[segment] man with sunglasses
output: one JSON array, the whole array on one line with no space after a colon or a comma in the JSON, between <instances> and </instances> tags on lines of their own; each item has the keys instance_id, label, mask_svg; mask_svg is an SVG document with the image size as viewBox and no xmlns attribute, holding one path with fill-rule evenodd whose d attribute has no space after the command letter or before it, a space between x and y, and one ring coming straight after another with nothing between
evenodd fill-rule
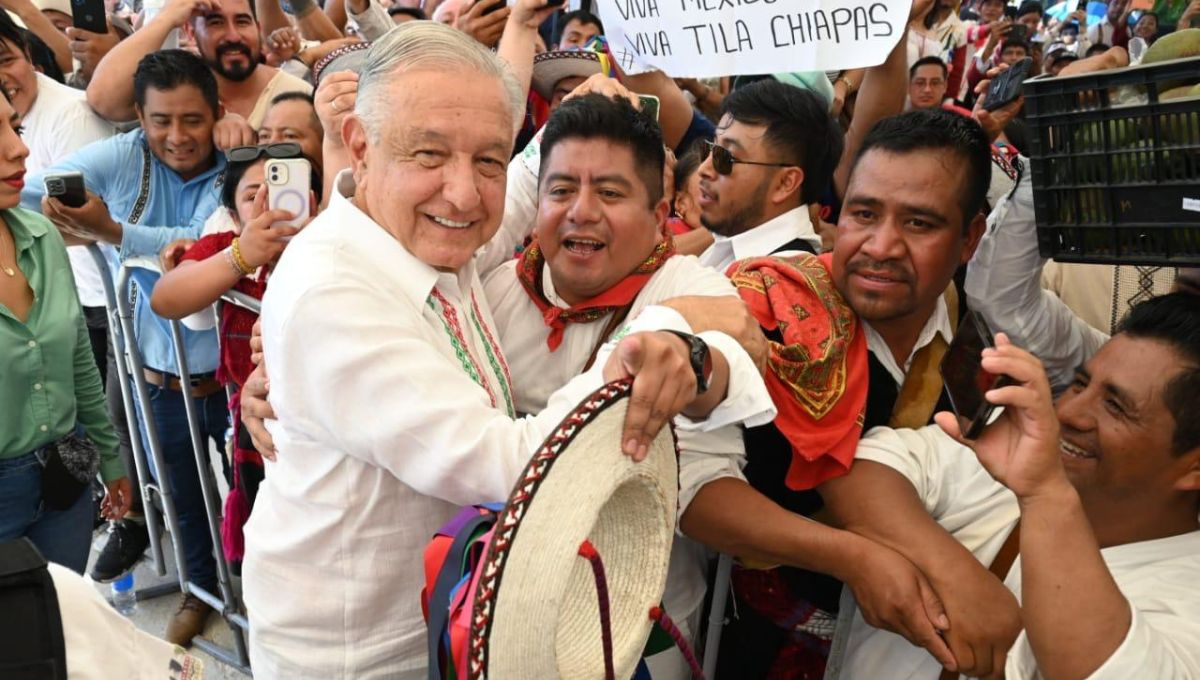
<instances>
[{"instance_id":1,"label":"man with sunglasses","mask_svg":"<svg viewBox=\"0 0 1200 680\"><path fill-rule=\"evenodd\" d=\"M734 90L725 100L715 142L708 145L710 152L699 168L701 222L715 237L715 242L699 257L704 265L723 271L736 260L786 251L817 252L821 242L812 225L806 205L819 200L842 154L842 135L827 112L827 105L811 92L768 78Z\"/></svg>"},{"instance_id":2,"label":"man with sunglasses","mask_svg":"<svg viewBox=\"0 0 1200 680\"><path fill-rule=\"evenodd\" d=\"M70 243L103 242L120 248L108 263L115 273L121 262L138 257L155 257L166 244L180 238L199 238L204 222L218 206L225 157L213 147L212 130L221 112L214 75L200 58L179 49L149 53L139 64L133 82L140 128L90 145L28 180L22 192L22 207L42 211L59 226ZM153 314L147 301L158 275L138 268L132 279L138 291L134 312L136 343L145 363L151 403L144 405L156 425L177 513L189 581L216 593L217 581L213 549L185 409L185 388L198 410L202 438L217 442L221 451L228 417L223 388L214 378L219 353L215 333L182 330L192 384L182 386L167 323ZM149 540L144 525L127 522L118 526L92 572L97 581L117 578L139 560ZM185 595L164 636L171 642L185 646L201 631L212 608L193 595ZM48 174L81 171L88 191L86 204L75 209L45 195L44 178ZM126 460L127 473L137 482L131 458ZM110 376L109 388L119 390L118 380Z\"/></svg>"}]
</instances>

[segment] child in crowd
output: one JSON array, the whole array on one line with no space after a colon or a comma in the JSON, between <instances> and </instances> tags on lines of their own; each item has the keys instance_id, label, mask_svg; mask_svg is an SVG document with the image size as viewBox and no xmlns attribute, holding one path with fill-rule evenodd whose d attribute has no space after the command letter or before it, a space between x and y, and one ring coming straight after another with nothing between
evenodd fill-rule
<instances>
[{"instance_id":1,"label":"child in crowd","mask_svg":"<svg viewBox=\"0 0 1200 680\"><path fill-rule=\"evenodd\" d=\"M227 210L235 229L206 234L180 255L175 244L164 250L164 269L169 269L154 287L150 305L157 314L170 319L184 319L189 327L208 326L214 323L208 310L230 289L261 301L271 269L298 228L276 224L295 217L285 210L267 210L268 192L264 177L267 159L304 158L297 143L231 148L222 191L222 209ZM253 368L248 338L259 314L232 304L225 304L219 321L221 356L216 378L233 389L230 407L234 427L233 454L234 466L233 481L225 506L222 534L226 557L235 564L241 561L244 548L241 528L249 516L263 473L262 459L241 427L238 392ZM315 191L320 191L321 183L314 170L310 182ZM315 214L319 199L312 194L310 214Z\"/></svg>"}]
</instances>

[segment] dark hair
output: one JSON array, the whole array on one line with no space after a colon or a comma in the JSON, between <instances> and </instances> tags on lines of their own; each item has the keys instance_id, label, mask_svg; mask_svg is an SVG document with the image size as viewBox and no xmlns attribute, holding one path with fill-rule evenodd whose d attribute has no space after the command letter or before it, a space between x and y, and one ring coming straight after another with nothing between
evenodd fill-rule
<instances>
[{"instance_id":1,"label":"dark hair","mask_svg":"<svg viewBox=\"0 0 1200 680\"><path fill-rule=\"evenodd\" d=\"M26 31L27 49L27 55L31 63L45 75L60 83L65 83L65 75L58 63L56 55L44 41L34 33Z\"/></svg>"},{"instance_id":2,"label":"dark hair","mask_svg":"<svg viewBox=\"0 0 1200 680\"><path fill-rule=\"evenodd\" d=\"M1009 39L1005 41L1001 47L1001 55L1005 51L1011 48L1018 47L1024 50L1024 51L1027 56L1031 54L1031 48L1029 42L1018 39Z\"/></svg>"},{"instance_id":3,"label":"dark hair","mask_svg":"<svg viewBox=\"0 0 1200 680\"><path fill-rule=\"evenodd\" d=\"M201 58L183 50L158 50L148 54L139 62L134 77L134 98L139 108L144 108L147 89L151 88L161 91L169 91L183 85L192 85L199 90L215 115L219 112L219 102L215 77L210 69Z\"/></svg>"},{"instance_id":4,"label":"dark hair","mask_svg":"<svg viewBox=\"0 0 1200 680\"><path fill-rule=\"evenodd\" d=\"M914 77L916 72L919 67L927 65L936 65L940 67L943 74L943 78L948 78L948 70L944 61L940 58L936 56L930 55L917 60L910 68L909 75L910 80Z\"/></svg>"},{"instance_id":5,"label":"dark hair","mask_svg":"<svg viewBox=\"0 0 1200 680\"><path fill-rule=\"evenodd\" d=\"M314 99L313 95L300 91L287 91L273 97L268 108L274 107L277 104L289 101L298 101L306 103L312 108L311 121L310 121L314 128L321 132L323 137L324 129L316 112Z\"/></svg>"},{"instance_id":6,"label":"dark hair","mask_svg":"<svg viewBox=\"0 0 1200 680\"><path fill-rule=\"evenodd\" d=\"M674 175L674 188L677 193L684 191L688 181L695 174L703 160L703 155L699 149L694 146L677 159Z\"/></svg>"},{"instance_id":7,"label":"dark hair","mask_svg":"<svg viewBox=\"0 0 1200 680\"><path fill-rule=\"evenodd\" d=\"M1134 306L1120 324L1116 332L1138 338L1157 340L1172 347L1184 360L1182 371L1169 381L1164 391L1163 400L1175 421L1175 431L1172 438L1172 455L1181 455L1200 446L1200 296L1191 293L1178 292L1151 298Z\"/></svg>"},{"instance_id":8,"label":"dark hair","mask_svg":"<svg viewBox=\"0 0 1200 680\"><path fill-rule=\"evenodd\" d=\"M1156 23L1161 23L1157 12L1146 10L1141 13L1141 14L1135 24L1140 23L1142 19L1148 16L1153 17L1156 21Z\"/></svg>"},{"instance_id":9,"label":"dark hair","mask_svg":"<svg viewBox=\"0 0 1200 680\"><path fill-rule=\"evenodd\" d=\"M1042 3L1037 0L1028 0L1022 2L1017 11L1017 18L1031 13L1036 13L1040 17L1044 16L1045 12Z\"/></svg>"},{"instance_id":10,"label":"dark hair","mask_svg":"<svg viewBox=\"0 0 1200 680\"><path fill-rule=\"evenodd\" d=\"M0 12L0 39L10 43L14 46L28 59L29 57L29 48L27 35L32 35L18 26L6 12Z\"/></svg>"},{"instance_id":11,"label":"dark hair","mask_svg":"<svg viewBox=\"0 0 1200 680\"><path fill-rule=\"evenodd\" d=\"M1096 43L1089 46L1085 53L1085 58L1106 52L1110 47L1109 45L1102 43Z\"/></svg>"},{"instance_id":12,"label":"dark hair","mask_svg":"<svg viewBox=\"0 0 1200 680\"><path fill-rule=\"evenodd\" d=\"M394 17L398 15L405 15L410 16L417 20L426 20L427 16L421 8L413 7L404 7L394 5L388 9L388 14L390 17Z\"/></svg>"},{"instance_id":13,"label":"dark hair","mask_svg":"<svg viewBox=\"0 0 1200 680\"><path fill-rule=\"evenodd\" d=\"M221 204L236 216L237 210L237 186L249 168L259 163L264 163L271 159L264 155L254 160L242 162L231 161L227 163L223 176L221 190ZM313 160L301 154L293 158L303 158L309 161L311 170L310 179L310 185L319 202L322 197L322 182Z\"/></svg>"},{"instance_id":14,"label":"dark hair","mask_svg":"<svg viewBox=\"0 0 1200 680\"><path fill-rule=\"evenodd\" d=\"M561 33L571 21L577 21L583 25L595 25L600 29L600 33L604 34L604 27L600 18L592 13L582 9L566 13L559 18L559 39L561 42Z\"/></svg>"},{"instance_id":15,"label":"dark hair","mask_svg":"<svg viewBox=\"0 0 1200 680\"><path fill-rule=\"evenodd\" d=\"M629 101L622 97L609 98L599 94L590 94L565 101L550 117L545 127L540 149L541 157L540 177L545 177L546 165L554 147L565 139L601 139L630 148L634 156L635 168L648 193L650 206L656 205L663 197L663 180L665 153L661 129L655 121L637 111Z\"/></svg>"},{"instance_id":16,"label":"dark hair","mask_svg":"<svg viewBox=\"0 0 1200 680\"><path fill-rule=\"evenodd\" d=\"M991 145L986 134L976 121L960 114L938 109L910 111L881 120L868 132L854 161L854 168L869 151L876 150L897 154L906 154L922 151L941 151L956 155L964 164L965 176L962 180L959 199L963 215L964 231L983 208L991 179L992 165Z\"/></svg>"},{"instance_id":17,"label":"dark hair","mask_svg":"<svg viewBox=\"0 0 1200 680\"><path fill-rule=\"evenodd\" d=\"M795 163L804 170L804 179L800 194L801 203L817 202L825 193L844 148L843 134L840 127L828 113L828 106L824 100L810 91L772 79L753 82L730 93L723 101L721 113L742 124L766 127L765 140L777 152L777 157L754 160Z\"/></svg>"}]
</instances>

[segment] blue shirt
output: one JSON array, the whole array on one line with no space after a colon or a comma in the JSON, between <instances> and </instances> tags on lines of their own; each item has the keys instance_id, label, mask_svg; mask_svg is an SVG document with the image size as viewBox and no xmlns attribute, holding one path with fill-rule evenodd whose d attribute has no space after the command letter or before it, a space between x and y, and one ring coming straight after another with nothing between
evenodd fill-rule
<instances>
[{"instance_id":1,"label":"blue shirt","mask_svg":"<svg viewBox=\"0 0 1200 680\"><path fill-rule=\"evenodd\" d=\"M179 238L199 239L205 221L220 206L220 188L226 163L224 155L217 151L214 166L188 181L151 154L142 130L138 129L92 143L40 173L27 178L22 194L22 206L39 212L45 191L43 178L48 174L75 171L82 172L87 188L105 201L112 217L122 225L123 233L118 256L109 258L114 277L121 262L132 257L156 257L163 247ZM135 300L134 319L137 344L147 367L178 375L168 323L153 313L149 306L150 293L159 274L138 268L134 270L132 280L139 290ZM217 336L214 330L195 332L183 327L182 331L191 373L207 373L215 371L218 364ZM147 156L150 160L149 189L143 204L139 206L144 163Z\"/></svg>"}]
</instances>

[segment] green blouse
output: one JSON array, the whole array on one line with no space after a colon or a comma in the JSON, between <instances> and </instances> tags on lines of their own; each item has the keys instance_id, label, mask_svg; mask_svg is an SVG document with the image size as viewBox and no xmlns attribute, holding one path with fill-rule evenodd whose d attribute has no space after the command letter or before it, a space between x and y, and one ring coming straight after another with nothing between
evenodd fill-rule
<instances>
[{"instance_id":1,"label":"green blouse","mask_svg":"<svg viewBox=\"0 0 1200 680\"><path fill-rule=\"evenodd\" d=\"M34 292L34 301L27 322L20 321L7 306L0 304L0 458L15 458L69 434L79 423L100 451L100 471L105 483L126 476L118 454L118 441L106 410L101 379L94 360L65 245L56 228L41 215L19 208L0 212L10 230L18 252L17 262Z\"/></svg>"}]
</instances>

